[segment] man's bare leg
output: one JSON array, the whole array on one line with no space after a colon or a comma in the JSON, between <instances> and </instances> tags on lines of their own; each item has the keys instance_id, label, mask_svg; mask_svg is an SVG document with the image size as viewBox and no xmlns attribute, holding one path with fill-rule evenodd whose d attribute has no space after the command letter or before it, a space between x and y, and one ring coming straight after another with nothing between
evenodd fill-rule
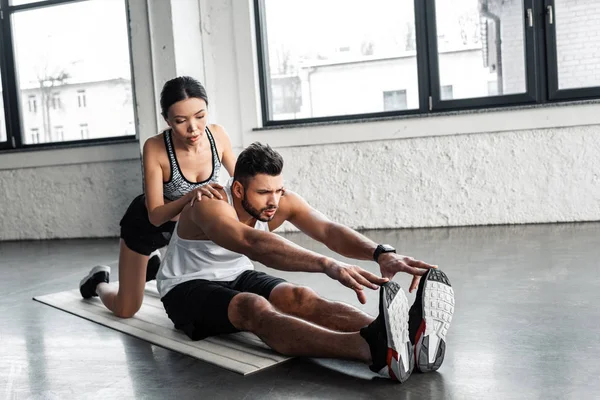
<instances>
[{"instance_id":1,"label":"man's bare leg","mask_svg":"<svg viewBox=\"0 0 600 400\"><path fill-rule=\"evenodd\" d=\"M240 293L233 298L228 308L228 316L235 329L252 332L262 339L269 346L279 353L291 356L335 358L361 361L367 364L371 364L371 351L367 342L357 331L349 333L332 331L304 320L280 312L267 300L260 296L249 293Z\"/></svg>"},{"instance_id":2,"label":"man's bare leg","mask_svg":"<svg viewBox=\"0 0 600 400\"><path fill-rule=\"evenodd\" d=\"M321 297L310 288L287 283L283 283L276 286L272 291L270 295L269 300L276 308L282 312L313 323L331 330L343 332L356 332L373 322L375 318L348 304L328 300Z\"/></svg>"}]
</instances>

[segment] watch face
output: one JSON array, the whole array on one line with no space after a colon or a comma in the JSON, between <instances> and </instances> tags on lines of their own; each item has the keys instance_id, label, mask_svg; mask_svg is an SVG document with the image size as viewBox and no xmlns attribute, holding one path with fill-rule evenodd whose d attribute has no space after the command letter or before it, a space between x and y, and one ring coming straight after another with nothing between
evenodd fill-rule
<instances>
[{"instance_id":1,"label":"watch face","mask_svg":"<svg viewBox=\"0 0 600 400\"><path fill-rule=\"evenodd\" d=\"M386 252L391 252L395 251L395 247L394 249L392 246L385 244L383 246L382 244L383 251Z\"/></svg>"}]
</instances>

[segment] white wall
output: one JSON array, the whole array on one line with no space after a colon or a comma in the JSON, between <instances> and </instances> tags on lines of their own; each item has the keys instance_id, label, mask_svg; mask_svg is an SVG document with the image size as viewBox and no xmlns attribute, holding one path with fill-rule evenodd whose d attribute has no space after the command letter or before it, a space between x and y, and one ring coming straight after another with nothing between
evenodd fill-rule
<instances>
[{"instance_id":1,"label":"white wall","mask_svg":"<svg viewBox=\"0 0 600 400\"><path fill-rule=\"evenodd\" d=\"M336 220L361 228L419 227L554 222L597 220L600 216L600 142L596 126L464 135L284 148L280 150L286 161L285 170L287 185L300 193L312 204Z\"/></svg>"},{"instance_id":2,"label":"white wall","mask_svg":"<svg viewBox=\"0 0 600 400\"><path fill-rule=\"evenodd\" d=\"M2 215L0 219L0 240L42 239L96 237L108 237L118 235L120 218L133 198L142 192L140 159L136 160L89 163L85 162L69 165L0 170L0 203L2 207Z\"/></svg>"}]
</instances>

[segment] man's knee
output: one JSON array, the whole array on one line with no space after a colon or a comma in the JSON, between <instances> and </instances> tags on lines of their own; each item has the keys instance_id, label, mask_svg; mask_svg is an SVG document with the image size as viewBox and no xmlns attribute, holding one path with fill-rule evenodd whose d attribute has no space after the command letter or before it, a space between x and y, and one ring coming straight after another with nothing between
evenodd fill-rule
<instances>
[{"instance_id":1,"label":"man's knee","mask_svg":"<svg viewBox=\"0 0 600 400\"><path fill-rule=\"evenodd\" d=\"M235 328L240 330L252 332L258 330L266 318L270 315L275 312L271 304L264 298L255 294L249 293L241 293L234 296L229 305L228 310L228 316L230 321Z\"/></svg>"},{"instance_id":2,"label":"man's knee","mask_svg":"<svg viewBox=\"0 0 600 400\"><path fill-rule=\"evenodd\" d=\"M285 286L281 285L275 288L270 299L275 306L283 310L288 310L309 309L315 306L317 302L320 298L316 292L308 287L285 284Z\"/></svg>"}]
</instances>

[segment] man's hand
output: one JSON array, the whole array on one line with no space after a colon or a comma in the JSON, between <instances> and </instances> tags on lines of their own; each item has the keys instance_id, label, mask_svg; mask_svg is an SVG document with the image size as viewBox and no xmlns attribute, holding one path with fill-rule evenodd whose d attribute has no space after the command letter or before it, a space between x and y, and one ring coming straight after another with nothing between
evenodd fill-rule
<instances>
[{"instance_id":1,"label":"man's hand","mask_svg":"<svg viewBox=\"0 0 600 400\"><path fill-rule=\"evenodd\" d=\"M220 194L218 190L224 188L220 184L216 183L209 183L193 190L189 195L191 198L190 202L190 206L193 206L196 201L201 201L202 196L207 196L205 197L212 198L216 197L219 199L223 199L222 195Z\"/></svg>"},{"instance_id":2,"label":"man's hand","mask_svg":"<svg viewBox=\"0 0 600 400\"><path fill-rule=\"evenodd\" d=\"M331 278L338 281L347 287L353 289L356 293L359 301L362 305L366 303L366 296L363 291L363 287L367 287L376 291L380 286L388 281L388 279L384 277L383 278L369 272L357 266L344 263L330 258L328 264L326 267L324 272Z\"/></svg>"},{"instance_id":3,"label":"man's hand","mask_svg":"<svg viewBox=\"0 0 600 400\"><path fill-rule=\"evenodd\" d=\"M381 273L384 278L392 279L397 272L405 272L414 275L409 290L410 293L418 288L420 277L426 273L428 269L437 268L437 266L428 264L422 261L416 260L414 258L394 253L384 253L379 256L378 262L380 266Z\"/></svg>"}]
</instances>

